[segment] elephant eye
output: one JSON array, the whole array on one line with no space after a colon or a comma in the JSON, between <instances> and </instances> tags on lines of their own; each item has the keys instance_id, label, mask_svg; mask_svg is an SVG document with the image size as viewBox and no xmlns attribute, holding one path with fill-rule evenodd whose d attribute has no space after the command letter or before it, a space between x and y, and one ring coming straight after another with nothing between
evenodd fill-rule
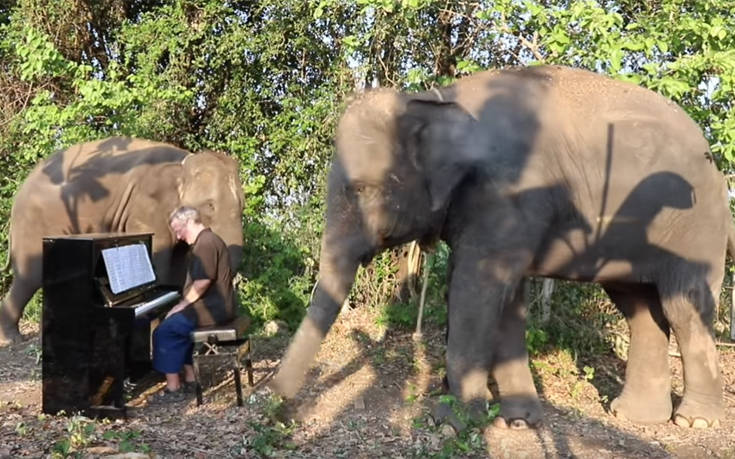
<instances>
[{"instance_id":1,"label":"elephant eye","mask_svg":"<svg viewBox=\"0 0 735 459\"><path fill-rule=\"evenodd\" d=\"M349 190L353 195L353 196L362 202L372 201L376 199L380 196L381 191L381 187L376 184L363 182L353 182L347 186Z\"/></svg>"},{"instance_id":2,"label":"elephant eye","mask_svg":"<svg viewBox=\"0 0 735 459\"><path fill-rule=\"evenodd\" d=\"M208 199L200 205L200 210L201 212L210 213L210 214L214 212L215 210L215 204L213 200L209 199Z\"/></svg>"},{"instance_id":3,"label":"elephant eye","mask_svg":"<svg viewBox=\"0 0 735 459\"><path fill-rule=\"evenodd\" d=\"M346 188L358 195L362 194L367 190L369 186L365 183L361 182L354 182L349 185Z\"/></svg>"}]
</instances>

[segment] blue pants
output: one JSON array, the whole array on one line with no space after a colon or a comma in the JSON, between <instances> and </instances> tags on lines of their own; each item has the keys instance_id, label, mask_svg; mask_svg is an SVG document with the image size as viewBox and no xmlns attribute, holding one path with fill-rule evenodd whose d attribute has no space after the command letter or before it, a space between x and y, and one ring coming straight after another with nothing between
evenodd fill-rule
<instances>
[{"instance_id":1,"label":"blue pants","mask_svg":"<svg viewBox=\"0 0 735 459\"><path fill-rule=\"evenodd\" d=\"M162 373L179 373L185 364L192 364L192 356L193 344L190 337L191 331L195 329L195 324L188 319L181 313L177 313L165 319L154 331L153 336L153 368Z\"/></svg>"}]
</instances>

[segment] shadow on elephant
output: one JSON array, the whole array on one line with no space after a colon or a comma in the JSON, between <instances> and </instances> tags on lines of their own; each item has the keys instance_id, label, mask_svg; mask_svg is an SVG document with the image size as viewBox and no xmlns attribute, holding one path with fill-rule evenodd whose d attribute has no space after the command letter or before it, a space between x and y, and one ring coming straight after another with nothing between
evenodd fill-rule
<instances>
[{"instance_id":1,"label":"shadow on elephant","mask_svg":"<svg viewBox=\"0 0 735 459\"><path fill-rule=\"evenodd\" d=\"M652 240L660 231L653 227L660 213L691 209L695 202L694 187L681 176L668 172L648 174L627 196L602 232L598 231L592 244L557 271L567 278L575 278L585 273L598 280L607 294L626 319L631 338L627 361L626 382L621 395L611 402L610 409L614 414L621 410L625 417L647 423L666 422L672 413L671 387L668 355L670 331L673 327L681 349L684 367L696 370L685 376L685 386L694 391L707 384L699 373L717 366L712 326L723 276L724 262L717 268L706 261L697 261L697 253L685 258L662 246L661 240ZM676 416L687 416L687 406L678 405ZM642 408L637 394L646 393L648 403ZM625 271L628 281L621 280L618 271ZM704 354L690 349L711 348ZM719 376L714 383L721 391L721 381ZM682 420L687 425L692 420Z\"/></svg>"}]
</instances>

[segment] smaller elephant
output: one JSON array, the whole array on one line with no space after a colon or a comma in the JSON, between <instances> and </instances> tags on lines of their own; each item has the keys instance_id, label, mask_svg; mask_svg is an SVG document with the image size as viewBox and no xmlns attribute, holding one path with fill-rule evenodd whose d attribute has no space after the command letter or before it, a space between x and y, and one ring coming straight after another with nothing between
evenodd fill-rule
<instances>
[{"instance_id":1,"label":"smaller elephant","mask_svg":"<svg viewBox=\"0 0 735 459\"><path fill-rule=\"evenodd\" d=\"M182 258L187 249L178 243L168 226L168 217L175 208L185 204L199 209L204 223L212 228L228 245L233 271L239 267L243 242L242 223L243 194L239 176L239 166L235 160L220 153L208 151L194 154L167 144L131 138L115 137L77 145L53 154L35 167L17 192L11 212L9 254L13 277L11 285L0 306L0 347L21 340L18 323L26 304L42 284L42 238L46 236L100 232L153 233L153 261L159 283L170 285L182 285L184 277Z\"/></svg>"},{"instance_id":2,"label":"smaller elephant","mask_svg":"<svg viewBox=\"0 0 735 459\"><path fill-rule=\"evenodd\" d=\"M387 90L371 91L351 104L340 120L336 137L336 153L329 176L326 217L320 257L320 279L311 304L271 384L277 393L292 398L352 287L359 264L367 264L377 252L413 240L445 239L451 250L448 302L447 377L449 391L478 414L484 408L488 377L495 379L500 397L499 425L518 427L533 426L542 419L541 406L530 370L525 340L526 312L522 294L525 277L531 275L600 283L627 320L632 337L623 391L611 404L613 414L641 423L673 421L686 427L714 427L724 415L723 388L711 325L724 273L726 251L735 256L735 229L729 209L725 181L714 163L703 132L681 108L652 91L586 71L553 65L480 72L442 88L416 94ZM668 349L670 331L674 333L682 351L685 393L675 412L672 407Z\"/></svg>"}]
</instances>

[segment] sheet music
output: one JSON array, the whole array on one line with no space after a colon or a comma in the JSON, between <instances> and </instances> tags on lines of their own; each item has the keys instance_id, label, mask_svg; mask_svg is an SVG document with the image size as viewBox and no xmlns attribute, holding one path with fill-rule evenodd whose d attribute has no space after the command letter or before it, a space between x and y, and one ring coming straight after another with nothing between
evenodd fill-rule
<instances>
[{"instance_id":1,"label":"sheet music","mask_svg":"<svg viewBox=\"0 0 735 459\"><path fill-rule=\"evenodd\" d=\"M103 258L105 263L112 293L117 294L131 288L151 282L155 280L155 276L149 256L145 245L141 243L137 243L104 249L102 251Z\"/></svg>"}]
</instances>

